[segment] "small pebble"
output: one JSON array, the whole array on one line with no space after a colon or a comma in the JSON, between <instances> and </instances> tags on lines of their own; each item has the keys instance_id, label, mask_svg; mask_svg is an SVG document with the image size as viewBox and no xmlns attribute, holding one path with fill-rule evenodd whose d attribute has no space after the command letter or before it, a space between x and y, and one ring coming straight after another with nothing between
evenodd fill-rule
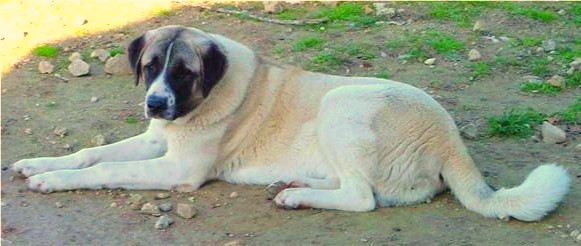
<instances>
[{"instance_id":1,"label":"small pebble","mask_svg":"<svg viewBox=\"0 0 581 246\"><path fill-rule=\"evenodd\" d=\"M229 198L236 198L240 195L236 192L232 192L229 196Z\"/></svg>"},{"instance_id":2,"label":"small pebble","mask_svg":"<svg viewBox=\"0 0 581 246\"><path fill-rule=\"evenodd\" d=\"M196 215L197 211L195 207L191 204L183 203L179 203L178 205L177 203L176 213L181 217L187 219L193 218Z\"/></svg>"},{"instance_id":3,"label":"small pebble","mask_svg":"<svg viewBox=\"0 0 581 246\"><path fill-rule=\"evenodd\" d=\"M91 139L91 142L96 146L101 146L107 144L107 143L104 136L100 134L99 134L95 136Z\"/></svg>"},{"instance_id":4,"label":"small pebble","mask_svg":"<svg viewBox=\"0 0 581 246\"><path fill-rule=\"evenodd\" d=\"M577 241L581 242L581 234L576 237L576 241Z\"/></svg>"},{"instance_id":5,"label":"small pebble","mask_svg":"<svg viewBox=\"0 0 581 246\"><path fill-rule=\"evenodd\" d=\"M563 238L567 238L570 237L566 234L561 234L560 237Z\"/></svg>"},{"instance_id":6,"label":"small pebble","mask_svg":"<svg viewBox=\"0 0 581 246\"><path fill-rule=\"evenodd\" d=\"M167 216L165 215L161 216L160 216L158 220L155 224L155 228L159 230L163 230L169 228L169 227L173 222L173 220Z\"/></svg>"},{"instance_id":7,"label":"small pebble","mask_svg":"<svg viewBox=\"0 0 581 246\"><path fill-rule=\"evenodd\" d=\"M31 128L27 128L23 131L27 134L30 135L32 135L32 131Z\"/></svg>"},{"instance_id":8,"label":"small pebble","mask_svg":"<svg viewBox=\"0 0 581 246\"><path fill-rule=\"evenodd\" d=\"M188 197L188 199L187 200L192 203L196 202L195 201L195 197L191 196L193 197Z\"/></svg>"},{"instance_id":9,"label":"small pebble","mask_svg":"<svg viewBox=\"0 0 581 246\"><path fill-rule=\"evenodd\" d=\"M425 59L424 64L429 65L434 65L436 61L436 58L431 58L426 60Z\"/></svg>"},{"instance_id":10,"label":"small pebble","mask_svg":"<svg viewBox=\"0 0 581 246\"><path fill-rule=\"evenodd\" d=\"M67 134L67 129L63 127L57 127L53 130L53 134L62 138L63 137Z\"/></svg>"},{"instance_id":11,"label":"small pebble","mask_svg":"<svg viewBox=\"0 0 581 246\"><path fill-rule=\"evenodd\" d=\"M82 60L82 55L78 52L73 52L68 58L68 60L72 62L73 61L77 60L78 59Z\"/></svg>"},{"instance_id":12,"label":"small pebble","mask_svg":"<svg viewBox=\"0 0 581 246\"><path fill-rule=\"evenodd\" d=\"M136 210L142 209L140 208L143 206L141 206L144 202L143 198L141 195L137 194L131 194L129 198L127 200L127 205L129 205L131 209Z\"/></svg>"},{"instance_id":13,"label":"small pebble","mask_svg":"<svg viewBox=\"0 0 581 246\"><path fill-rule=\"evenodd\" d=\"M234 240L236 241L232 241L224 244L223 246L238 246L242 245L239 240Z\"/></svg>"},{"instance_id":14,"label":"small pebble","mask_svg":"<svg viewBox=\"0 0 581 246\"><path fill-rule=\"evenodd\" d=\"M159 205L159 207L160 211L164 212L168 212L172 210L173 209L173 205L170 203L163 203Z\"/></svg>"},{"instance_id":15,"label":"small pebble","mask_svg":"<svg viewBox=\"0 0 581 246\"><path fill-rule=\"evenodd\" d=\"M115 208L118 207L118 204L115 202L111 203L110 206L111 208Z\"/></svg>"},{"instance_id":16,"label":"small pebble","mask_svg":"<svg viewBox=\"0 0 581 246\"><path fill-rule=\"evenodd\" d=\"M165 199L170 197L170 194L168 193L160 193L156 194L155 198L156 200Z\"/></svg>"},{"instance_id":17,"label":"small pebble","mask_svg":"<svg viewBox=\"0 0 581 246\"><path fill-rule=\"evenodd\" d=\"M65 206L60 202L55 202L55 204L54 204L56 208L62 208Z\"/></svg>"},{"instance_id":18,"label":"small pebble","mask_svg":"<svg viewBox=\"0 0 581 246\"><path fill-rule=\"evenodd\" d=\"M570 235L572 238L576 238L580 233L579 230L573 230L570 234Z\"/></svg>"},{"instance_id":19,"label":"small pebble","mask_svg":"<svg viewBox=\"0 0 581 246\"><path fill-rule=\"evenodd\" d=\"M99 101L99 98L95 96L91 97L91 100L89 100L93 103L95 103Z\"/></svg>"},{"instance_id":20,"label":"small pebble","mask_svg":"<svg viewBox=\"0 0 581 246\"><path fill-rule=\"evenodd\" d=\"M150 203L145 203L142 207L140 211L143 214L157 216L161 216L161 212L158 206L154 204Z\"/></svg>"}]
</instances>

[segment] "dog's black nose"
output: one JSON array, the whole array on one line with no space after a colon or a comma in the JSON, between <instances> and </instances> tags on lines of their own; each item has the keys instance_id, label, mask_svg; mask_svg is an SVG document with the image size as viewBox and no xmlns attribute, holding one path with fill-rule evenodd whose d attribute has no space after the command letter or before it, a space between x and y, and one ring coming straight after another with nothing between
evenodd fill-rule
<instances>
[{"instance_id":1,"label":"dog's black nose","mask_svg":"<svg viewBox=\"0 0 581 246\"><path fill-rule=\"evenodd\" d=\"M166 109L167 109L167 99L164 97L153 96L149 96L146 103L149 110L153 113L161 112L162 111Z\"/></svg>"}]
</instances>

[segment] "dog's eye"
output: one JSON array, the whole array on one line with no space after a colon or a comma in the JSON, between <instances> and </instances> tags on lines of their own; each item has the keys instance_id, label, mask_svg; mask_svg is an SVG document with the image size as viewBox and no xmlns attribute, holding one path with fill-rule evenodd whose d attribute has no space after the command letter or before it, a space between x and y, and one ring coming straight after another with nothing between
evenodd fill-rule
<instances>
[{"instance_id":1,"label":"dog's eye","mask_svg":"<svg viewBox=\"0 0 581 246\"><path fill-rule=\"evenodd\" d=\"M155 71L155 65L152 63L148 64L144 66L144 71L150 73L156 72Z\"/></svg>"}]
</instances>

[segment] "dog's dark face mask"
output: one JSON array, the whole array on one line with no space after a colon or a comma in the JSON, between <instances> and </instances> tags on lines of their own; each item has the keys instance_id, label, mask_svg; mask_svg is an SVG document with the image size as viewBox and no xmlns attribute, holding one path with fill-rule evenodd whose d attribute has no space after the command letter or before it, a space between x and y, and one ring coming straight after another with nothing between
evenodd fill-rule
<instances>
[{"instance_id":1,"label":"dog's dark face mask","mask_svg":"<svg viewBox=\"0 0 581 246\"><path fill-rule=\"evenodd\" d=\"M204 99L208 97L212 89L219 81L225 73L227 65L226 57L218 45L207 35L198 30L186 28L179 26L169 26L149 31L132 41L128 48L129 62L135 74L136 86L143 79L147 91L144 106L146 117L172 121L187 114L196 108Z\"/></svg>"}]
</instances>

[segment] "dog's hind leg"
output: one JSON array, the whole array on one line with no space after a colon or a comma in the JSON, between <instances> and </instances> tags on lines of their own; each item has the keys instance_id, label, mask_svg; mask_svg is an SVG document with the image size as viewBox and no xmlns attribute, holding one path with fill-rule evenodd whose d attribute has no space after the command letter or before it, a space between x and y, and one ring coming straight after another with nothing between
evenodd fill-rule
<instances>
[{"instance_id":1,"label":"dog's hind leg","mask_svg":"<svg viewBox=\"0 0 581 246\"><path fill-rule=\"evenodd\" d=\"M378 98L369 94L368 88L372 93L376 87L363 88L353 87L346 90L340 88L332 91L324 97L318 116L318 130L317 134L321 151L326 160L333 168L339 179L339 187L335 189L290 188L280 192L274 200L278 206L288 208L308 207L354 211L369 211L374 209L376 204L374 196L371 178L378 162L376 152L376 135L371 128L371 123L376 107L380 102L375 102L368 98Z\"/></svg>"},{"instance_id":2,"label":"dog's hind leg","mask_svg":"<svg viewBox=\"0 0 581 246\"><path fill-rule=\"evenodd\" d=\"M78 169L88 167L101 162L113 162L130 161L151 159L161 156L166 150L166 141L162 134L159 121L152 120L147 131L143 134L108 145L91 148L83 149L73 154L59 157L46 157L20 160L12 165L12 170L19 174L27 177L46 172L67 169Z\"/></svg>"}]
</instances>

